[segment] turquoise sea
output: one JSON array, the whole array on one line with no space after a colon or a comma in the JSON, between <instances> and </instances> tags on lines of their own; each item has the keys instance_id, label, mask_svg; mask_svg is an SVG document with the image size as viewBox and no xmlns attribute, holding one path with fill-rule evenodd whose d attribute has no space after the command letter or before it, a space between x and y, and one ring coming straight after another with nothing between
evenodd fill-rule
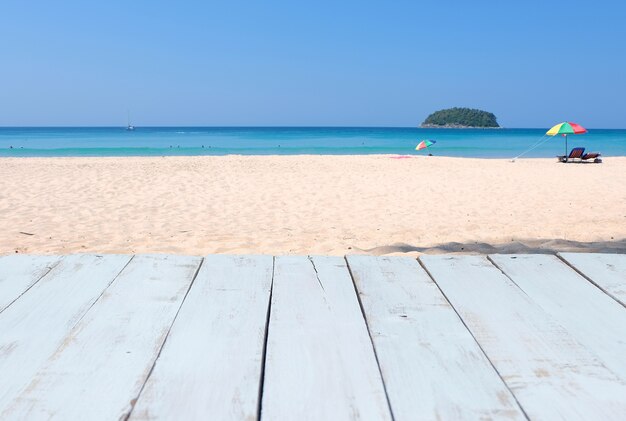
<instances>
[{"instance_id":1,"label":"turquoise sea","mask_svg":"<svg viewBox=\"0 0 626 421\"><path fill-rule=\"evenodd\" d=\"M442 156L495 158L512 158L518 155L543 138L547 129L498 129L494 130L393 128L373 128L331 127L327 128L285 127L139 127L132 131L117 127L43 128L21 128L1 127L0 132L0 157L96 156L224 155L229 154L256 155L333 154L431 154ZM588 150L600 152L605 156L626 156L626 130L591 129L587 134L568 137L568 147L583 146ZM564 152L564 141L561 136L550 139L523 156L528 157L553 157ZM423 139L434 139L437 143L426 151L414 151L415 146Z\"/></svg>"}]
</instances>

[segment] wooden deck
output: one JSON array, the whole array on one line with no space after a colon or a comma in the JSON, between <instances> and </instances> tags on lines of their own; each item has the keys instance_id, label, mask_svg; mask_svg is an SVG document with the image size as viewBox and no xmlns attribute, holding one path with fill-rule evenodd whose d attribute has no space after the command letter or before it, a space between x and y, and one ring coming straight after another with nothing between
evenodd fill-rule
<instances>
[{"instance_id":1,"label":"wooden deck","mask_svg":"<svg viewBox=\"0 0 626 421\"><path fill-rule=\"evenodd\" d=\"M559 255L423 256L418 260L403 257L211 256L120 255L0 256L0 420L75 419L353 420L482 419L554 420L624 419L626 412L626 255L564 253Z\"/></svg>"}]
</instances>

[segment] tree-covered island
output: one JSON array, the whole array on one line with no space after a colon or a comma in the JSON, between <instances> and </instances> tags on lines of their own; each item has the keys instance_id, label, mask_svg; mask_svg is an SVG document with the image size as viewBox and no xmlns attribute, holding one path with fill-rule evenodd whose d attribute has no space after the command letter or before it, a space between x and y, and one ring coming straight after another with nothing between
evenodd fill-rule
<instances>
[{"instance_id":1,"label":"tree-covered island","mask_svg":"<svg viewBox=\"0 0 626 421\"><path fill-rule=\"evenodd\" d=\"M422 128L499 128L496 117L493 113L475 109L454 107L449 109L440 110L433 113L428 116L421 125Z\"/></svg>"}]
</instances>

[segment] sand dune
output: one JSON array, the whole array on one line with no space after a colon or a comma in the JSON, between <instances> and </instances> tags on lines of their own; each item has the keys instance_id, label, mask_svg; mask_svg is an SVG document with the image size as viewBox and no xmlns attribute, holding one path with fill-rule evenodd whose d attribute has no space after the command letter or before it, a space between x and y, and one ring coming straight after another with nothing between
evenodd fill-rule
<instances>
[{"instance_id":1,"label":"sand dune","mask_svg":"<svg viewBox=\"0 0 626 421\"><path fill-rule=\"evenodd\" d=\"M418 254L422 252L582 249L626 251L626 158L607 158L603 164L558 164L552 158L515 161L420 157L393 160L386 156L228 156L222 157L94 158L6 158L0 160L0 253L173 253L196 254L219 253L317 254L339 255L353 252Z\"/></svg>"}]
</instances>

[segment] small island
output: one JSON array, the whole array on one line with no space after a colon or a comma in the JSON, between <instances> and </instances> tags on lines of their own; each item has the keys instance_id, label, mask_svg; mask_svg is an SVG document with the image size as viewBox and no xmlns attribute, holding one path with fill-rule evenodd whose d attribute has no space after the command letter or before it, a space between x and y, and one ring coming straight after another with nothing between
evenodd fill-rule
<instances>
[{"instance_id":1,"label":"small island","mask_svg":"<svg viewBox=\"0 0 626 421\"><path fill-rule=\"evenodd\" d=\"M475 109L454 107L449 109L440 110L433 113L428 116L421 125L422 128L498 128L500 127L494 114L486 111Z\"/></svg>"}]
</instances>

